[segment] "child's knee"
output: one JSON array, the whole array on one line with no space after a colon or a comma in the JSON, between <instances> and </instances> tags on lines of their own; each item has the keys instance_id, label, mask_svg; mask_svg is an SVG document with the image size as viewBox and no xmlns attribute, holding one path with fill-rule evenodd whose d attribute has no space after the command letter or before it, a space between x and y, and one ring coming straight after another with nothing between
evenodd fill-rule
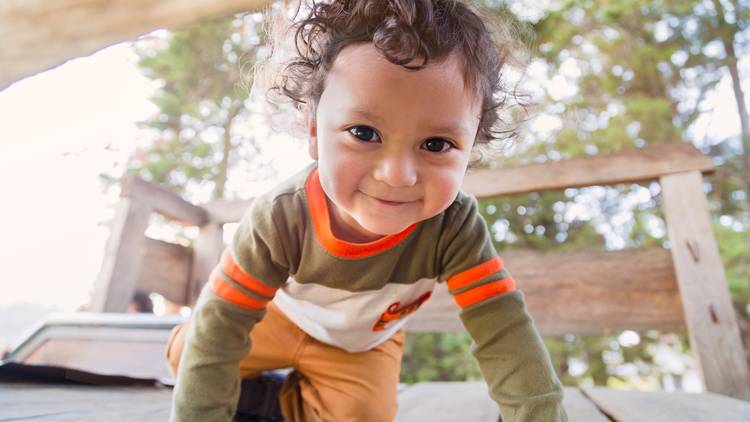
<instances>
[{"instance_id":1,"label":"child's knee","mask_svg":"<svg viewBox=\"0 0 750 422\"><path fill-rule=\"evenodd\" d=\"M179 324L173 328L170 334L165 352L166 359L170 370L173 376L176 376L181 354L184 346L185 334L187 332L188 324Z\"/></svg>"}]
</instances>

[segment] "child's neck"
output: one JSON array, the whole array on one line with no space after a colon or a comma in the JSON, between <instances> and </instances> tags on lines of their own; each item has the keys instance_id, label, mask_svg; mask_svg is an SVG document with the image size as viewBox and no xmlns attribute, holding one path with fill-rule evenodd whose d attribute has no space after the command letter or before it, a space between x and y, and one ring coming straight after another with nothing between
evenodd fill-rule
<instances>
[{"instance_id":1,"label":"child's neck","mask_svg":"<svg viewBox=\"0 0 750 422\"><path fill-rule=\"evenodd\" d=\"M330 199L326 197L326 205L327 203L331 232L336 238L343 241L353 243L370 243L386 236L363 232L363 229L359 230L346 221L346 217L342 215L340 211ZM356 222L351 223L356 224Z\"/></svg>"}]
</instances>

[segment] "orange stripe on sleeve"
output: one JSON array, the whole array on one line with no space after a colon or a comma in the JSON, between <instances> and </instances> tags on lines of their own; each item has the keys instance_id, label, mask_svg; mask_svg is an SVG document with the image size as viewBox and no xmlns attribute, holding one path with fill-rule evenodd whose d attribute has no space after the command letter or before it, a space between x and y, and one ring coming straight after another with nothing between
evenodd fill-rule
<instances>
[{"instance_id":1,"label":"orange stripe on sleeve","mask_svg":"<svg viewBox=\"0 0 750 422\"><path fill-rule=\"evenodd\" d=\"M481 301L515 290L515 283L512 277L507 277L507 278L493 282L477 287L454 296L454 300L461 308L465 308Z\"/></svg>"},{"instance_id":2,"label":"orange stripe on sleeve","mask_svg":"<svg viewBox=\"0 0 750 422\"><path fill-rule=\"evenodd\" d=\"M449 278L447 282L449 289L454 290L459 289L488 276L502 270L504 266L502 259L498 256L496 256L487 261Z\"/></svg>"},{"instance_id":3,"label":"orange stripe on sleeve","mask_svg":"<svg viewBox=\"0 0 750 422\"><path fill-rule=\"evenodd\" d=\"M212 273L210 279L212 289L215 294L231 303L247 309L256 310L261 310L265 309L267 302L256 299L245 294L233 286L227 281L223 277L220 270L217 268Z\"/></svg>"},{"instance_id":4,"label":"orange stripe on sleeve","mask_svg":"<svg viewBox=\"0 0 750 422\"><path fill-rule=\"evenodd\" d=\"M273 297L277 289L266 285L252 277L241 269L234 261L229 251L225 250L221 259L221 268L227 276L249 290L263 296Z\"/></svg>"}]
</instances>

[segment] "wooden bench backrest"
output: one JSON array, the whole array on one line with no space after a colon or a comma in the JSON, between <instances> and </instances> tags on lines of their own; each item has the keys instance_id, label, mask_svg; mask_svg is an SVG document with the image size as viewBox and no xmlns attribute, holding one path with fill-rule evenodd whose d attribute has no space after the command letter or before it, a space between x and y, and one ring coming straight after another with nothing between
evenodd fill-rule
<instances>
[{"instance_id":1,"label":"wooden bench backrest","mask_svg":"<svg viewBox=\"0 0 750 422\"><path fill-rule=\"evenodd\" d=\"M688 144L673 144L563 161L472 171L467 174L464 190L481 198L588 186L657 181L661 184L663 203L671 249L651 248L606 252L584 252L542 255L531 251L511 251L503 253L503 258L526 295L528 306L542 334L551 335L600 333L610 330L631 329L688 330L693 349L699 360L707 390L750 400L750 376L715 239L712 233L702 175L715 171L712 161ZM174 302L191 305L223 250L223 224L238 221L250 201L220 201L199 206L190 204L171 192L131 176L124 181L121 200L91 305L91 311L123 312L136 289L157 292ZM410 319L407 329L411 331L457 331L463 329L457 317L458 309L445 289L436 289L435 295ZM200 226L200 234L191 248L146 238L144 234L151 212L157 212L188 225Z\"/></svg>"}]
</instances>

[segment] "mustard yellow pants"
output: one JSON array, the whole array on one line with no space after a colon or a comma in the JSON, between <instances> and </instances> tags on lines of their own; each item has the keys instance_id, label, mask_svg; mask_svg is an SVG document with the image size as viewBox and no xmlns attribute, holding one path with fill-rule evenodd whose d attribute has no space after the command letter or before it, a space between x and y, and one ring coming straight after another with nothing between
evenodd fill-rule
<instances>
[{"instance_id":1,"label":"mustard yellow pants","mask_svg":"<svg viewBox=\"0 0 750 422\"><path fill-rule=\"evenodd\" d=\"M250 334L252 345L250 353L239 363L242 378L252 378L264 371L292 367L298 375L290 376L284 385L279 396L281 411L288 422L344 422L349 421L390 422L394 419L397 408L397 391L404 337L403 331L398 332L388 340L370 351L352 353L316 340L297 327L271 301L267 308L267 314L254 328ZM174 327L167 348L167 360L172 371L176 374L187 331L187 324Z\"/></svg>"}]
</instances>

